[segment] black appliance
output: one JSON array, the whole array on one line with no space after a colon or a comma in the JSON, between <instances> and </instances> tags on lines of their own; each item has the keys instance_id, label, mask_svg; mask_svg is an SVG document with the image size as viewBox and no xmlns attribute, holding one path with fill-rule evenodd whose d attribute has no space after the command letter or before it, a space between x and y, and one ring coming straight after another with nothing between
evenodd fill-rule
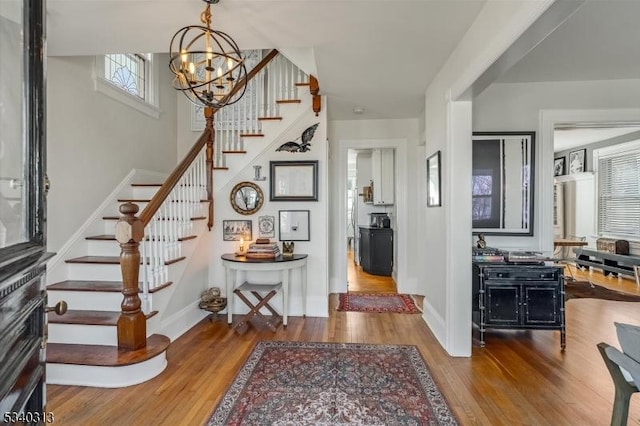
<instances>
[{"instance_id":1,"label":"black appliance","mask_svg":"<svg viewBox=\"0 0 640 426\"><path fill-rule=\"evenodd\" d=\"M387 213L377 213L369 213L370 219L369 226L377 228L390 228L390 219Z\"/></svg>"}]
</instances>

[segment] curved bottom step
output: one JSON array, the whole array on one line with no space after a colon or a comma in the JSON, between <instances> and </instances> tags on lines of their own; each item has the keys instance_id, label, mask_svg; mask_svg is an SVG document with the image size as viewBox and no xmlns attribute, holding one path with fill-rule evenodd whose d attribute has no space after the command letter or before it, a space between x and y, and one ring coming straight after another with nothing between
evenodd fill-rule
<instances>
[{"instance_id":1,"label":"curved bottom step","mask_svg":"<svg viewBox=\"0 0 640 426\"><path fill-rule=\"evenodd\" d=\"M160 335L152 335L147 340L147 347L136 351L123 351L114 346L92 345L60 344L52 343L47 346L47 364L46 379L49 384L69 385L112 388L126 387L144 382L153 378L160 374L167 367L166 350L170 342L168 337Z\"/></svg>"}]
</instances>

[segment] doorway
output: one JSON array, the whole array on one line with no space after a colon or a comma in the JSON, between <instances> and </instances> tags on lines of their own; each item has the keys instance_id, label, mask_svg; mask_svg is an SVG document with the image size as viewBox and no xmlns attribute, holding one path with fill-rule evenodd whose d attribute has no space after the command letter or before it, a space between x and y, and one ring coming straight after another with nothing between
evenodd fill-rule
<instances>
[{"instance_id":1,"label":"doorway","mask_svg":"<svg viewBox=\"0 0 640 426\"><path fill-rule=\"evenodd\" d=\"M397 286L393 276L397 239L394 235L394 227L396 214L395 191L395 148L364 148L354 149L350 148L347 152L347 181L346 185L347 199L346 211L347 229L347 292L386 293L397 293Z\"/></svg>"}]
</instances>

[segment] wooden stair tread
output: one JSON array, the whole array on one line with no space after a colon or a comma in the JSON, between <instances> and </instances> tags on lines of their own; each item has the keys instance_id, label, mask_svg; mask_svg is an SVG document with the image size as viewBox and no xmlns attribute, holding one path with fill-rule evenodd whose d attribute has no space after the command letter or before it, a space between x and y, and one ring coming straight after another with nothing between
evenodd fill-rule
<instances>
[{"instance_id":1,"label":"wooden stair tread","mask_svg":"<svg viewBox=\"0 0 640 426\"><path fill-rule=\"evenodd\" d=\"M48 344L46 354L48 363L96 366L115 367L130 365L146 361L166 351L170 343L170 339L162 335L155 334L147 338L147 347L133 351L128 351L120 349L116 346L51 343Z\"/></svg>"},{"instance_id":2,"label":"wooden stair tread","mask_svg":"<svg viewBox=\"0 0 640 426\"><path fill-rule=\"evenodd\" d=\"M310 83L308 82L299 82L294 84L296 85L294 86L299 87L310 86Z\"/></svg>"},{"instance_id":3,"label":"wooden stair tread","mask_svg":"<svg viewBox=\"0 0 640 426\"><path fill-rule=\"evenodd\" d=\"M98 281L76 280L67 280L51 284L47 286L47 291L83 291L106 292L121 292L124 284L120 281Z\"/></svg>"},{"instance_id":4,"label":"wooden stair tread","mask_svg":"<svg viewBox=\"0 0 640 426\"><path fill-rule=\"evenodd\" d=\"M213 167L214 170L229 170L229 167L228 167L216 166L218 167Z\"/></svg>"},{"instance_id":5,"label":"wooden stair tread","mask_svg":"<svg viewBox=\"0 0 640 426\"><path fill-rule=\"evenodd\" d=\"M301 100L299 99L284 99L280 100L276 100L276 103L280 104L293 103L301 103Z\"/></svg>"},{"instance_id":6,"label":"wooden stair tread","mask_svg":"<svg viewBox=\"0 0 640 426\"><path fill-rule=\"evenodd\" d=\"M122 218L119 216L103 216L102 219L105 220L119 220ZM199 216L197 217L193 217L189 220L195 221L196 220L203 220L207 218L203 216ZM161 220L163 220L162 218Z\"/></svg>"},{"instance_id":7,"label":"wooden stair tread","mask_svg":"<svg viewBox=\"0 0 640 426\"><path fill-rule=\"evenodd\" d=\"M245 150L223 150L222 153L225 154L246 154L247 151Z\"/></svg>"},{"instance_id":8,"label":"wooden stair tread","mask_svg":"<svg viewBox=\"0 0 640 426\"><path fill-rule=\"evenodd\" d=\"M74 258L65 260L65 263L84 264L119 264L120 260L119 256L82 256ZM169 265L180 261L186 258L182 256L177 258L165 261L165 265Z\"/></svg>"},{"instance_id":9,"label":"wooden stair tread","mask_svg":"<svg viewBox=\"0 0 640 426\"><path fill-rule=\"evenodd\" d=\"M264 134L260 133L243 133L239 134L239 137L264 137Z\"/></svg>"},{"instance_id":10,"label":"wooden stair tread","mask_svg":"<svg viewBox=\"0 0 640 426\"><path fill-rule=\"evenodd\" d=\"M132 183L131 186L134 187L160 187L163 185L160 183Z\"/></svg>"},{"instance_id":11,"label":"wooden stair tread","mask_svg":"<svg viewBox=\"0 0 640 426\"><path fill-rule=\"evenodd\" d=\"M137 202L142 203L147 203L151 201L151 199L117 199L117 202L121 202L124 203L128 202L135 203ZM209 202L209 200L203 199L202 199L198 201L201 202ZM184 200L177 200L173 202L182 201Z\"/></svg>"},{"instance_id":12,"label":"wooden stair tread","mask_svg":"<svg viewBox=\"0 0 640 426\"><path fill-rule=\"evenodd\" d=\"M121 313L118 311L107 311L85 310L69 310L63 315L58 315L53 312L48 313L48 323L65 324L91 325L106 326L116 326ZM148 319L156 314L158 311L154 311L144 316Z\"/></svg>"},{"instance_id":13,"label":"wooden stair tread","mask_svg":"<svg viewBox=\"0 0 640 426\"><path fill-rule=\"evenodd\" d=\"M284 118L282 117L279 116L275 117L258 117L258 120L261 121L279 120L281 120Z\"/></svg>"},{"instance_id":14,"label":"wooden stair tread","mask_svg":"<svg viewBox=\"0 0 640 426\"><path fill-rule=\"evenodd\" d=\"M121 293L123 288L123 283L120 281L99 281L77 280L67 280L52 284L47 286L47 291L78 291L101 292L112 292ZM170 281L148 291L154 293L171 285L174 282Z\"/></svg>"},{"instance_id":15,"label":"wooden stair tread","mask_svg":"<svg viewBox=\"0 0 640 426\"><path fill-rule=\"evenodd\" d=\"M86 240L101 241L116 241L115 236L114 234L106 234L102 235L98 235L85 237ZM187 236L181 237L176 240L180 241L184 241L194 239L198 237L195 235L191 235Z\"/></svg>"}]
</instances>

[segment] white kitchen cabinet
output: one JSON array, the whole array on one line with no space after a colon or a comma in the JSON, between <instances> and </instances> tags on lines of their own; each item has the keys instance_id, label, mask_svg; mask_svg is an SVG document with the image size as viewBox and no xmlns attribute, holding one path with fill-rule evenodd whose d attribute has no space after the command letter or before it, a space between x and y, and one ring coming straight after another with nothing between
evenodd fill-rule
<instances>
[{"instance_id":1,"label":"white kitchen cabinet","mask_svg":"<svg viewBox=\"0 0 640 426\"><path fill-rule=\"evenodd\" d=\"M383 149L374 149L372 152L372 169L373 191L373 205L387 205L394 204L395 179L394 176L394 149L388 148Z\"/></svg>"}]
</instances>

